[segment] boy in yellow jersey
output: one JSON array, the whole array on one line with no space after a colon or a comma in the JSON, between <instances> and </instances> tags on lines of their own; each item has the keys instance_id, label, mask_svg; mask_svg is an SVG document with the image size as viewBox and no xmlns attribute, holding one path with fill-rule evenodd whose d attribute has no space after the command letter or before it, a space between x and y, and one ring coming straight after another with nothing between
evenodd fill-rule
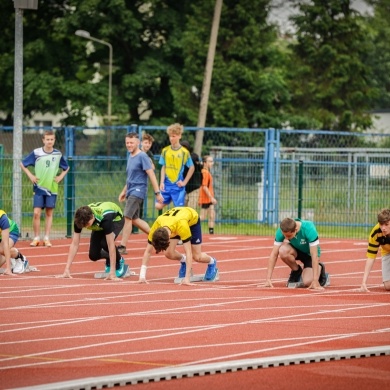
<instances>
[{"instance_id":1,"label":"boy in yellow jersey","mask_svg":"<svg viewBox=\"0 0 390 390\"><path fill-rule=\"evenodd\" d=\"M360 291L369 292L369 291L366 285L369 275L378 253L380 247L381 247L382 267L382 278L385 290L390 291L390 209L382 209L377 218L378 222L371 231L368 239L367 258L363 279Z\"/></svg>"},{"instance_id":2,"label":"boy in yellow jersey","mask_svg":"<svg viewBox=\"0 0 390 390\"><path fill-rule=\"evenodd\" d=\"M190 152L179 143L183 132L183 126L176 123L168 127L167 130L171 144L163 149L160 158L159 163L161 166L160 186L161 194L164 199L163 203L156 202L155 206L157 210L161 210L172 201L174 206L184 206L185 202L185 187L189 180L193 174L195 168L190 155ZM183 173L185 167L188 167L188 171L185 177Z\"/></svg>"},{"instance_id":3,"label":"boy in yellow jersey","mask_svg":"<svg viewBox=\"0 0 390 390\"><path fill-rule=\"evenodd\" d=\"M203 281L212 281L218 279L218 271L216 259L201 251L202 235L200 222L198 213L194 209L187 207L174 207L158 217L152 226L148 238L148 243L143 256L139 280L140 283L146 283L146 272L148 263L154 247L157 253L165 250L165 257L171 260L175 260L181 262L179 273L179 277L182 284L191 285L190 277L191 273L192 261L208 264L206 272ZM175 249L180 239L182 239L185 255L183 255Z\"/></svg>"}]
</instances>

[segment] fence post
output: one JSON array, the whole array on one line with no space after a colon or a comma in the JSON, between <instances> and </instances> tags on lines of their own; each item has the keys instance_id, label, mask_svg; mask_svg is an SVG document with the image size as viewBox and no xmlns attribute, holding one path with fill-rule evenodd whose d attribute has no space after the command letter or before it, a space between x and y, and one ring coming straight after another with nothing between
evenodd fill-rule
<instances>
[{"instance_id":1,"label":"fence post","mask_svg":"<svg viewBox=\"0 0 390 390\"><path fill-rule=\"evenodd\" d=\"M302 217L302 206L303 198L302 200L303 186L303 160L299 160L298 177L298 218L301 219Z\"/></svg>"},{"instance_id":2,"label":"fence post","mask_svg":"<svg viewBox=\"0 0 390 390\"><path fill-rule=\"evenodd\" d=\"M75 142L74 141L75 131L73 127L65 127L65 152L67 159L69 167L68 173L65 177L65 202L64 202L66 221L66 237L69 238L72 236L72 226L73 216L75 209L75 186L74 163L74 158L73 160Z\"/></svg>"}]
</instances>

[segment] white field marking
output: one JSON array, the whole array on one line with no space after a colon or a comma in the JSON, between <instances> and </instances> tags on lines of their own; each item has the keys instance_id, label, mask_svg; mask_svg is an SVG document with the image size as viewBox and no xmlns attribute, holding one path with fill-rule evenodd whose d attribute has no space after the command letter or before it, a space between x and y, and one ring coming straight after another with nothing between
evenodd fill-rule
<instances>
[{"instance_id":1,"label":"white field marking","mask_svg":"<svg viewBox=\"0 0 390 390\"><path fill-rule=\"evenodd\" d=\"M286 348L291 349L289 348L305 346L321 343L329 341L335 341L348 338L360 336L365 332L361 333L353 333L349 335L345 335L330 337L326 339L313 341L309 342L297 343L268 348L257 350L255 350L239 353L227 355L224 355L212 358L188 362L180 364L176 366L183 366L201 364L208 363L214 361L225 361L234 358L267 352L285 349ZM376 332L368 332L369 335ZM367 335L367 333L364 334Z\"/></svg>"},{"instance_id":2,"label":"white field marking","mask_svg":"<svg viewBox=\"0 0 390 390\"><path fill-rule=\"evenodd\" d=\"M208 325L203 328L187 330L183 331L182 329L178 332L168 333L168 334L144 337L132 339L123 339L109 342L99 343L62 349L11 357L0 359L0 361L9 361L18 359L35 358L50 354L72 351L117 344L119 343L132 342L144 340L157 339L174 336L199 332L210 331L210 329L225 328L233 326L239 326L251 324L258 324L266 321L256 320L252 320L229 324L213 325ZM356 337L356 335L360 335L363 333L353 333L351 334L345 334L341 336L333 336L328 339L311 342L295 344L288 346L284 345L281 347L268 348L264 350L251 351L234 355L229 355L224 357L224 360L234 356L240 356L284 348L288 348L327 341L333 341L341 338ZM106 355L97 356L80 358L62 359L54 361L49 361L12 366L0 367L0 370L36 366L64 362L88 360L106 357ZM290 316L276 317L272 319L276 322L282 319L303 317L301 316L316 315L320 313L314 312L312 313L308 313ZM204 360L207 361L211 361L220 359L220 357ZM372 335L373 331L369 332L364 332ZM190 365L189 361L183 365ZM208 344L203 347L209 348ZM125 355L123 354L117 353L116 355ZM271 321L268 318L266 322ZM331 321L335 321L333 317Z\"/></svg>"},{"instance_id":3,"label":"white field marking","mask_svg":"<svg viewBox=\"0 0 390 390\"><path fill-rule=\"evenodd\" d=\"M195 312L199 309L203 309L199 311L204 313L204 307L206 306L210 312L211 311L210 307L227 306L227 305L261 301L273 299L283 299L286 297L282 295L283 296L265 297L260 297L245 299L234 300L221 303L220 302L211 304L208 302L207 304L203 303L202 304L179 307L141 312L134 312L127 314L99 316L95 316L83 319L78 319L74 322L83 322L100 320L105 319L105 320L120 317L130 317L135 316L163 314L163 315L177 313L183 313L184 310L190 310L191 312ZM2 334L15 332L19 332L23 330L42 328L62 325L62 323L51 323L43 325L37 326L38 325L22 328L3 329ZM386 306L389 304L379 304L375 305L371 304L369 306L365 305L359 306L359 310L363 308L371 308L374 306ZM342 310L357 310L356 306L349 308L345 308ZM73 324L72 320L67 319L64 324ZM75 301L72 303L67 302L67 306L74 307ZM295 316L289 316L288 318L304 315L311 315L309 314L298 314ZM116 300L115 304L121 304L125 303L128 304L128 302L117 302ZM111 306L115 303L106 303ZM94 307L98 306L95 302ZM57 307L52 305L48 307ZM62 305L58 307L64 307L64 305ZM293 299L293 296L289 297ZM103 304L99 302L101 306ZM37 307L41 307L38 304ZM88 304L89 307L91 304Z\"/></svg>"},{"instance_id":4,"label":"white field marking","mask_svg":"<svg viewBox=\"0 0 390 390\"><path fill-rule=\"evenodd\" d=\"M13 285L9 287L3 286L0 288L0 298L8 298L8 295L16 293L20 294L23 292L30 293L36 291L59 289L64 289L86 287L95 286L98 284L94 283L94 284L61 285L42 287L38 287L34 286L21 288ZM220 271L220 275L250 272L261 272L266 270L265 266L260 268L248 269L241 269L239 270L226 272ZM331 274L332 279L337 278L350 277L354 275L357 277L363 274L363 270L359 272L339 274ZM356 260L336 261L328 261L327 264L336 264L354 262L359 261L355 259ZM381 270L372 270L372 277L378 276L381 279ZM214 288L226 288L223 284L223 280L214 285ZM167 264L165 265L152 266L149 268L169 267L173 264ZM83 273L73 273L73 275L79 275L83 274L92 276L93 272L85 272ZM152 283L153 281L166 280L167 276L163 278L159 278L149 279ZM251 283L260 284L262 283L262 279L256 279L255 281L251 280ZM134 279L120 283L126 283L126 285L135 283ZM108 283L103 282L98 285L103 286L110 287ZM280 278L278 279L273 279L274 282L282 282L285 280ZM287 267L283 265L275 267L275 269L283 269ZM227 262L231 260L222 260L222 262ZM46 278L49 276L43 276L39 278ZM329 288L334 288L335 286L330 285ZM3 289L7 289L7 291L1 291ZM27 275L24 279L29 278ZM244 281L240 281L240 283L244 283ZM360 260L365 262L365 259ZM347 287L344 284L343 287ZM68 293L63 295L69 295ZM33 277L36 278L35 274Z\"/></svg>"},{"instance_id":5,"label":"white field marking","mask_svg":"<svg viewBox=\"0 0 390 390\"><path fill-rule=\"evenodd\" d=\"M148 356L153 353L160 353L173 352L183 350L203 349L223 347L222 348L240 345L253 345L265 343L283 343L282 348L290 348L291 345L286 345L285 341L310 340L314 339L314 342L323 342L322 338L325 338L325 341L334 340L341 338L360 336L367 336L379 333L388 332L388 329L378 329L372 331L349 334L335 334L312 336L306 336L290 338L285 338L266 340L243 341L227 343L219 343L203 345L198 344L194 345L146 350L139 351L125 352L101 355L95 355L87 357L67 359L53 358L51 362L47 362L49 364L61 363L65 362L87 360L106 360L109 358L116 358L117 363L119 361L118 356L143 355L147 354ZM35 363L22 365L25 367L40 365L44 365L46 362L43 363ZM133 363L135 362L122 360L121 363ZM303 343L302 345L308 345L313 343L311 342L307 343ZM23 366L18 366L8 367L10 368L18 368ZM21 359L26 357L21 355L19 358ZM183 363L184 367L190 363ZM251 354L254 352L246 352L246 354ZM261 350L262 351L266 351L269 349Z\"/></svg>"},{"instance_id":6,"label":"white field marking","mask_svg":"<svg viewBox=\"0 0 390 390\"><path fill-rule=\"evenodd\" d=\"M115 337L136 334L155 334L187 329L203 329L205 325L196 325L192 326L171 328L161 328L142 330L139 329L130 331L122 332L101 333L85 335L81 335L63 336L34 339L18 340L2 341L0 345L19 344L26 344L48 342L50 341L82 339L90 338L109 337ZM312 319L300 319L292 320L288 319L284 320L277 319L275 322L281 321L282 322L292 322L309 320L307 321L317 321L322 319L314 318ZM339 317L325 318L328 319L352 319L359 318L361 317ZM382 333L390 332L390 328L386 328L382 329L376 331ZM305 336L297 337L303 339L308 338L310 339L319 337L318 335L316 336ZM377 318L377 315L372 315L370 316L362 316L362 318ZM385 318L390 317L390 315L380 315L380 317ZM266 342L277 341L268 339L260 342ZM284 340L295 340L296 337L283 339ZM247 309L241 309L239 311L249 310ZM312 306L305 306L305 309ZM328 336L322 335L320 337L326 337ZM292 308L289 306L285 308ZM265 319L264 322L268 322Z\"/></svg>"},{"instance_id":7,"label":"white field marking","mask_svg":"<svg viewBox=\"0 0 390 390\"><path fill-rule=\"evenodd\" d=\"M65 337L63 336L47 338L27 340L19 340L1 341L0 345L37 342L48 340L60 340L78 338L82 338L106 336L112 336L143 333L158 333L175 330L176 329L192 329L203 328L203 324L202 326L196 326L176 328L170 328L164 329L160 328L156 329L150 329L143 331L139 330L126 332L107 333ZM379 315L375 314L375 315L339 317L304 318L292 319L288 316L285 320L278 318L276 320L272 317L269 321L265 318L258 320L251 320L251 322L255 324L259 322L263 323L274 322L320 321L325 320L339 319L382 318L386 318L390 317L390 314L383 314ZM268 307L264 308L254 307L250 307L246 308L237 308L230 310L233 312L240 312L249 311L253 312L258 311L264 311L274 310L276 307ZM61 325L65 323L63 319L59 320L53 320L17 323L11 325L17 326L29 324L40 324L42 323L52 325L53 323L62 322L58 325ZM346 309L345 307L333 310L325 310L319 313L343 313L350 310L361 309L361 305L355 304L357 307L351 307ZM105 320L107 317L96 317L94 318L74 318L71 320L67 319L67 323L77 323L81 321L94 319ZM181 310L180 313L204 313L204 310ZM310 305L306 306L300 306L299 309L313 309L318 307L318 305ZM223 312L227 309L222 309L218 310L208 310L208 313L216 313ZM370 308L375 308L388 305L386 304L380 304L376 305L370 305ZM291 306L281 307L277 310L291 309ZM330 307L343 306L341 305L323 305L323 307L329 306ZM109 318L121 317L124 315L113 315ZM14 331L19 332L27 328L19 328ZM168 313L158 313L161 315L171 315L172 312ZM222 302L219 306L223 306Z\"/></svg>"}]
</instances>

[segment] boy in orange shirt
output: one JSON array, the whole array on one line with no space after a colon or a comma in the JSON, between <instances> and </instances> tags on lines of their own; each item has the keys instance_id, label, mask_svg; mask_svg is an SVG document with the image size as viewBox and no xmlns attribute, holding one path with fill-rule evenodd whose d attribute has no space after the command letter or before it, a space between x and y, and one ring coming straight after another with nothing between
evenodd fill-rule
<instances>
[{"instance_id":1,"label":"boy in orange shirt","mask_svg":"<svg viewBox=\"0 0 390 390\"><path fill-rule=\"evenodd\" d=\"M203 162L202 177L203 175L202 184L200 190L199 200L199 204L201 207L200 219L204 221L207 216L208 218L208 226L210 234L214 234L215 214L215 210L214 205L218 203L214 196L213 182L213 178L210 171L214 163L213 158L209 155L203 157Z\"/></svg>"}]
</instances>

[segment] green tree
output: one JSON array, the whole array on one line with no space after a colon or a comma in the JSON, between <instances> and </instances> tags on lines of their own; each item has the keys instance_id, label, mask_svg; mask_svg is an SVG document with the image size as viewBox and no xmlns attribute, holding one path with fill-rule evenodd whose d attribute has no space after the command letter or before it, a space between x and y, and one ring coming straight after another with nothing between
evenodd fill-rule
<instances>
[{"instance_id":1,"label":"green tree","mask_svg":"<svg viewBox=\"0 0 390 390\"><path fill-rule=\"evenodd\" d=\"M290 97L285 80L284 67L284 54L278 45L277 28L273 25L266 22L271 5L269 0L243 0L239 2L232 0L224 0L218 36L206 125L222 127L279 127L283 119L281 107L288 102ZM180 121L185 123L196 124L199 104L199 96L201 92L215 1L193 2L192 13L187 16L187 23L182 42L184 61L184 66L181 79L173 80L173 91L175 99L175 113Z\"/></svg>"},{"instance_id":2,"label":"green tree","mask_svg":"<svg viewBox=\"0 0 390 390\"><path fill-rule=\"evenodd\" d=\"M173 116L173 100L170 88L171 79L180 77L181 62L180 37L185 22L183 18L190 1L179 2L172 0L131 1L125 0L41 0L37 11L24 11L24 113L26 117L36 111L66 114L65 124L79 125L85 123L87 113L84 109L87 105L92 112L102 115L107 114L108 86L108 47L74 35L77 29L87 30L93 37L113 44L113 88L112 114L118 117L117 123L141 122L142 107L160 121ZM2 39L0 43L0 81L3 93L0 97L0 110L8 114L4 123L12 124L13 96L14 36L14 10L12 1L2 1L0 5L0 20L2 24Z\"/></svg>"},{"instance_id":3,"label":"green tree","mask_svg":"<svg viewBox=\"0 0 390 390\"><path fill-rule=\"evenodd\" d=\"M373 108L378 109L390 109L390 25L387 17L390 15L390 0L370 0L366 1L373 7L373 15L367 18L367 22L374 43L375 51L373 55L367 57L367 64L373 68L373 76L376 86L380 91L379 95L374 101Z\"/></svg>"},{"instance_id":4,"label":"green tree","mask_svg":"<svg viewBox=\"0 0 390 390\"><path fill-rule=\"evenodd\" d=\"M360 14L351 9L350 0L314 0L307 2L290 0L290 4L296 5L299 13L290 17L296 29L296 38L290 45L292 53L290 60L290 89L293 94L293 107L292 114L314 118L317 122L319 127L332 130L361 130L369 128L372 124L369 112L373 102L378 94L378 89L373 82L373 73L365 59L374 54L374 46Z\"/></svg>"}]
</instances>

